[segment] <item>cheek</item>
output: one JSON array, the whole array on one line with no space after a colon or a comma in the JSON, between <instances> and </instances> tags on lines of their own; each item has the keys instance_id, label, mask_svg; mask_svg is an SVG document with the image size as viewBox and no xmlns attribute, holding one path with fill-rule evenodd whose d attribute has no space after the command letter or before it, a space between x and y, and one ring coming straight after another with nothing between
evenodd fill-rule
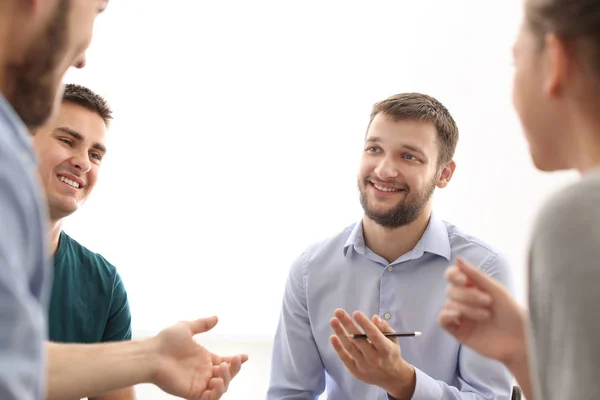
<instances>
[{"instance_id":1,"label":"cheek","mask_svg":"<svg viewBox=\"0 0 600 400\"><path fill-rule=\"evenodd\" d=\"M527 133L531 127L533 117L532 112L535 108L532 97L533 93L532 92L531 82L524 78L523 74L516 70L514 81L513 92L513 105L523 129L527 136Z\"/></svg>"},{"instance_id":2,"label":"cheek","mask_svg":"<svg viewBox=\"0 0 600 400\"><path fill-rule=\"evenodd\" d=\"M363 158L360 163L359 167L358 172L359 177L364 177L369 175L370 171L374 170L373 169L373 163L367 159Z\"/></svg>"},{"instance_id":3,"label":"cheek","mask_svg":"<svg viewBox=\"0 0 600 400\"><path fill-rule=\"evenodd\" d=\"M78 5L74 7L71 17L69 29L70 37L70 46L75 57L81 57L89 46L92 39L95 19L96 15L95 2L87 0L85 2L77 1Z\"/></svg>"},{"instance_id":4,"label":"cheek","mask_svg":"<svg viewBox=\"0 0 600 400\"><path fill-rule=\"evenodd\" d=\"M87 173L87 177L88 191L90 191L94 188L96 183L97 183L98 177L98 172L97 167L93 167L92 170Z\"/></svg>"},{"instance_id":5,"label":"cheek","mask_svg":"<svg viewBox=\"0 0 600 400\"><path fill-rule=\"evenodd\" d=\"M521 110L521 105L523 100L522 98L524 89L521 74L519 70L515 70L513 78L512 96L513 106L520 118Z\"/></svg>"},{"instance_id":6,"label":"cheek","mask_svg":"<svg viewBox=\"0 0 600 400\"><path fill-rule=\"evenodd\" d=\"M69 159L70 155L68 150L59 145L51 145L42 148L40 154L44 156L39 156L38 163L41 174L53 174L55 169L60 166Z\"/></svg>"}]
</instances>

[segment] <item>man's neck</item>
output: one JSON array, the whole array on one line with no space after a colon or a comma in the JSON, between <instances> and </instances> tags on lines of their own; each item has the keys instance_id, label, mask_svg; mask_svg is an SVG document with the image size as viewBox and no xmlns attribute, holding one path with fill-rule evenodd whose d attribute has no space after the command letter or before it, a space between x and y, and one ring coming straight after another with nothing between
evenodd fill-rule
<instances>
[{"instance_id":1,"label":"man's neck","mask_svg":"<svg viewBox=\"0 0 600 400\"><path fill-rule=\"evenodd\" d=\"M431 210L428 206L416 220L409 224L398 228L387 228L379 225L367 217L363 215L363 234L365 243L369 249L385 259L389 262L392 262L404 254L412 250L420 240L428 225L431 214Z\"/></svg>"},{"instance_id":2,"label":"man's neck","mask_svg":"<svg viewBox=\"0 0 600 400\"><path fill-rule=\"evenodd\" d=\"M54 255L58 249L59 241L63 223L62 219L56 220L50 220L50 227L49 231L50 235L49 239L50 241L50 256Z\"/></svg>"}]
</instances>

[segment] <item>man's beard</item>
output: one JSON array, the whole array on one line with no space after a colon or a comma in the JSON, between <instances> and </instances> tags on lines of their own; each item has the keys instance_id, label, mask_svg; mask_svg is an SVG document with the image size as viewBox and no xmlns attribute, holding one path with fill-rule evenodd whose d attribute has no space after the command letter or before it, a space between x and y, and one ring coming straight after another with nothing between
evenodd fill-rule
<instances>
[{"instance_id":1,"label":"man's beard","mask_svg":"<svg viewBox=\"0 0 600 400\"><path fill-rule=\"evenodd\" d=\"M366 192L366 186L371 184L368 178L363 181L364 189L358 180L358 185L360 196L360 201L365 214L369 218L379 225L388 228L398 228L409 224L413 222L419 217L429 201L435 189L437 180L435 176L424 190L419 193L415 193L414 198L409 198L411 192L408 186L404 186L405 193L405 197L401 200L393 207L383 212L375 212L369 205Z\"/></svg>"},{"instance_id":2,"label":"man's beard","mask_svg":"<svg viewBox=\"0 0 600 400\"><path fill-rule=\"evenodd\" d=\"M56 68L60 65L62 55L66 49L67 37L67 22L69 6L69 0L59 0L56 11L47 26L43 34L33 42L32 47L28 49L22 61L18 63L10 63L6 66L5 83L6 93L2 93L11 104L25 124L33 134L35 128L44 124L52 114L58 95L56 88L60 87L60 82L55 81L57 74Z\"/></svg>"}]
</instances>

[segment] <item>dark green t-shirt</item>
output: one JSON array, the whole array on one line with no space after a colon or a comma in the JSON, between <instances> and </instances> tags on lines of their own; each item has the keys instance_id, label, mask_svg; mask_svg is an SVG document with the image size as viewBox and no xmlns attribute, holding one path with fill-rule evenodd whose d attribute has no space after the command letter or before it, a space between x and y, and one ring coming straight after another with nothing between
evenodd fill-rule
<instances>
[{"instance_id":1,"label":"dark green t-shirt","mask_svg":"<svg viewBox=\"0 0 600 400\"><path fill-rule=\"evenodd\" d=\"M131 316L125 288L116 268L100 255L89 250L61 231L58 249L54 256L54 277L48 317L49 340L54 342L87 343L127 340L131 339Z\"/></svg>"}]
</instances>

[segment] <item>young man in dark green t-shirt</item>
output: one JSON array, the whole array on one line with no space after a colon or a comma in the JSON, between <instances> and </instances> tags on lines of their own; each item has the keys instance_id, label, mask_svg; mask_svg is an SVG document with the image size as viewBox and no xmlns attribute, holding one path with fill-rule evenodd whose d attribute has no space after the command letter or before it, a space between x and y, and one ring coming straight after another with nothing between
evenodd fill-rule
<instances>
[{"instance_id":1,"label":"young man in dark green t-shirt","mask_svg":"<svg viewBox=\"0 0 600 400\"><path fill-rule=\"evenodd\" d=\"M94 189L103 157L106 151L105 138L112 112L105 100L85 87L69 84L65 89L59 112L44 126L37 131L33 139L39 158L38 169L49 205L51 249L53 255L54 275L48 318L48 339L53 342L80 343L90 343L127 340L131 339L131 317L125 287L115 267L102 256L87 249L65 233L62 229L64 219L78 210ZM99 397L93 400L131 400L135 398L133 387Z\"/></svg>"}]
</instances>

